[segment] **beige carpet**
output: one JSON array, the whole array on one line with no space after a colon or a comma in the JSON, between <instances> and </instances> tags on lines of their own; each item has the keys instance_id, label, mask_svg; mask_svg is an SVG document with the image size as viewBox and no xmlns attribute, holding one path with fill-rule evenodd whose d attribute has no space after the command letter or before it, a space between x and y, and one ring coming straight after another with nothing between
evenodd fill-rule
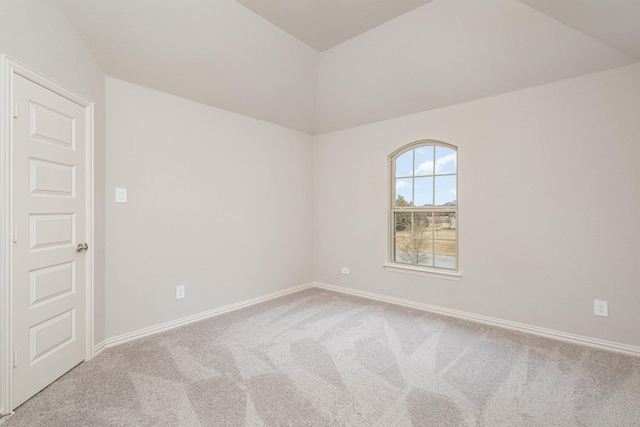
<instances>
[{"instance_id":1,"label":"beige carpet","mask_svg":"<svg viewBox=\"0 0 640 427\"><path fill-rule=\"evenodd\" d=\"M1 427L26 426L430 426L640 426L640 359L568 344L317 289L311 289L106 350L91 362L83 363L16 410L16 414L0 422Z\"/></svg>"}]
</instances>

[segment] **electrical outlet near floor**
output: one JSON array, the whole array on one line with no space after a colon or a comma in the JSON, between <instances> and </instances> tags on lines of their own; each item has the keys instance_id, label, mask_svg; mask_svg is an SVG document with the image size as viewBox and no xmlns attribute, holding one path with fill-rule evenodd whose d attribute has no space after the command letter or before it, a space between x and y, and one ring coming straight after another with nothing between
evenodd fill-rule
<instances>
[{"instance_id":1,"label":"electrical outlet near floor","mask_svg":"<svg viewBox=\"0 0 640 427\"><path fill-rule=\"evenodd\" d=\"M350 274L350 269L346 267L342 267L341 271L343 275L344 274Z\"/></svg>"},{"instance_id":2,"label":"electrical outlet near floor","mask_svg":"<svg viewBox=\"0 0 640 427\"><path fill-rule=\"evenodd\" d=\"M594 300L594 314L597 316L608 317L608 305L607 301L601 300Z\"/></svg>"},{"instance_id":3,"label":"electrical outlet near floor","mask_svg":"<svg viewBox=\"0 0 640 427\"><path fill-rule=\"evenodd\" d=\"M185 298L185 286L183 285L179 285L181 286L176 286L176 299L181 299Z\"/></svg>"}]
</instances>

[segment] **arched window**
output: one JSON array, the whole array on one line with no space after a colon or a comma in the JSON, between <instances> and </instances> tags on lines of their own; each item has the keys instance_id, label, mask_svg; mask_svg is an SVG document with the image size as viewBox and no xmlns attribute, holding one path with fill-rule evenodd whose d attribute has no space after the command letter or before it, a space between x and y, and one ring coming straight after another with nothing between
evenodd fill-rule
<instances>
[{"instance_id":1,"label":"arched window","mask_svg":"<svg viewBox=\"0 0 640 427\"><path fill-rule=\"evenodd\" d=\"M390 237L390 266L407 267L417 270L444 272L458 272L458 248L457 147L443 142L431 140L423 140L405 146L393 153L390 157L391 184Z\"/></svg>"}]
</instances>

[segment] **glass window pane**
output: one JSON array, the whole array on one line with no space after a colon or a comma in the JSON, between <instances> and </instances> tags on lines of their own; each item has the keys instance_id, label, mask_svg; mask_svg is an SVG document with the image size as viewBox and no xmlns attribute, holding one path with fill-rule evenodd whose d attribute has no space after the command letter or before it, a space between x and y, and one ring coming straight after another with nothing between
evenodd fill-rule
<instances>
[{"instance_id":1,"label":"glass window pane","mask_svg":"<svg viewBox=\"0 0 640 427\"><path fill-rule=\"evenodd\" d=\"M456 173L457 169L457 155L456 151L445 147L436 146L436 174L441 174Z\"/></svg>"},{"instance_id":2,"label":"glass window pane","mask_svg":"<svg viewBox=\"0 0 640 427\"><path fill-rule=\"evenodd\" d=\"M433 262L434 258L433 253L433 240L429 239L414 239L412 242L412 250L413 264L421 265L426 266L433 266Z\"/></svg>"},{"instance_id":3,"label":"glass window pane","mask_svg":"<svg viewBox=\"0 0 640 427\"><path fill-rule=\"evenodd\" d=\"M435 237L437 239L446 239L455 240L457 231L456 228L456 218L454 213L435 213L434 220L433 218Z\"/></svg>"},{"instance_id":4,"label":"glass window pane","mask_svg":"<svg viewBox=\"0 0 640 427\"><path fill-rule=\"evenodd\" d=\"M457 149L432 144L415 146L394 159L394 175L392 179L393 190L392 199L392 228L391 233L393 262L410 265L457 270Z\"/></svg>"},{"instance_id":5,"label":"glass window pane","mask_svg":"<svg viewBox=\"0 0 640 427\"><path fill-rule=\"evenodd\" d=\"M411 239L400 238L396 239L395 254L395 261L407 264L421 265L426 266L433 266L432 240L426 239Z\"/></svg>"},{"instance_id":6,"label":"glass window pane","mask_svg":"<svg viewBox=\"0 0 640 427\"><path fill-rule=\"evenodd\" d=\"M457 202L456 175L450 176L439 176L435 178L435 206L456 206Z\"/></svg>"},{"instance_id":7,"label":"glass window pane","mask_svg":"<svg viewBox=\"0 0 640 427\"><path fill-rule=\"evenodd\" d=\"M415 178L415 186L414 190L415 202L415 206L433 206L433 177L424 177L422 178Z\"/></svg>"},{"instance_id":8,"label":"glass window pane","mask_svg":"<svg viewBox=\"0 0 640 427\"><path fill-rule=\"evenodd\" d=\"M412 178L405 179L395 179L395 196L394 198L396 206L413 206L412 191Z\"/></svg>"},{"instance_id":9,"label":"glass window pane","mask_svg":"<svg viewBox=\"0 0 640 427\"><path fill-rule=\"evenodd\" d=\"M411 212L396 212L394 220L395 228L395 235L398 237L411 237Z\"/></svg>"},{"instance_id":10,"label":"glass window pane","mask_svg":"<svg viewBox=\"0 0 640 427\"><path fill-rule=\"evenodd\" d=\"M452 241L434 240L434 257L435 267L439 267L451 269L456 269L456 242Z\"/></svg>"},{"instance_id":11,"label":"glass window pane","mask_svg":"<svg viewBox=\"0 0 640 427\"><path fill-rule=\"evenodd\" d=\"M433 214L429 213L417 212L413 214L414 216L414 220L412 230L412 236L415 238L433 238Z\"/></svg>"},{"instance_id":12,"label":"glass window pane","mask_svg":"<svg viewBox=\"0 0 640 427\"><path fill-rule=\"evenodd\" d=\"M394 261L404 263L410 263L411 258L409 252L411 244L411 238L394 238Z\"/></svg>"},{"instance_id":13,"label":"glass window pane","mask_svg":"<svg viewBox=\"0 0 640 427\"><path fill-rule=\"evenodd\" d=\"M434 155L434 146L423 146L415 149L415 159L414 174L417 176L433 175Z\"/></svg>"},{"instance_id":14,"label":"glass window pane","mask_svg":"<svg viewBox=\"0 0 640 427\"><path fill-rule=\"evenodd\" d=\"M413 164L413 154L414 150L411 150L398 157L395 161L395 177L403 177L412 176Z\"/></svg>"}]
</instances>

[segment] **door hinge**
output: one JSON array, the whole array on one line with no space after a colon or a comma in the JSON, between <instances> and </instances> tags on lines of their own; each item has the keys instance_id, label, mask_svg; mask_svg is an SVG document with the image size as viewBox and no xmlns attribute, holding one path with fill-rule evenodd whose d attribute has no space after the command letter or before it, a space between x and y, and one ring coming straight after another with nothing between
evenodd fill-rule
<instances>
[{"instance_id":1,"label":"door hinge","mask_svg":"<svg viewBox=\"0 0 640 427\"><path fill-rule=\"evenodd\" d=\"M18 356L17 351L14 351L13 354L13 368L18 367Z\"/></svg>"},{"instance_id":2,"label":"door hinge","mask_svg":"<svg viewBox=\"0 0 640 427\"><path fill-rule=\"evenodd\" d=\"M13 242L18 242L18 228L17 226L13 226L12 229L12 238Z\"/></svg>"},{"instance_id":3,"label":"door hinge","mask_svg":"<svg viewBox=\"0 0 640 427\"><path fill-rule=\"evenodd\" d=\"M16 101L14 101L12 107L12 115L14 118L18 118L18 102Z\"/></svg>"}]
</instances>

